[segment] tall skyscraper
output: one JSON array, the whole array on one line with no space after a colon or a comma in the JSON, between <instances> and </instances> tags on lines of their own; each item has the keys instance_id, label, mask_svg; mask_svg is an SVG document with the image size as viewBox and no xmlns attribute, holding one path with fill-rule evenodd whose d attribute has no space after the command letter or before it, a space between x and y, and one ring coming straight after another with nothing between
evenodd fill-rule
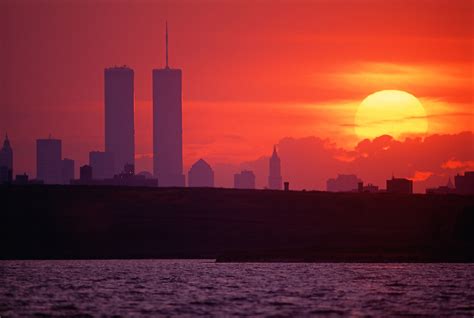
<instances>
[{"instance_id":1,"label":"tall skyscraper","mask_svg":"<svg viewBox=\"0 0 474 318\"><path fill-rule=\"evenodd\" d=\"M48 139L38 139L36 142L36 151L37 159L36 157L37 169L37 179L44 181L45 184L61 184L63 180L62 177L62 158L61 149L62 147L61 140L55 139L51 139L51 137Z\"/></svg>"},{"instance_id":2,"label":"tall skyscraper","mask_svg":"<svg viewBox=\"0 0 474 318\"><path fill-rule=\"evenodd\" d=\"M89 164L93 170L93 179L101 180L114 177L114 159L112 154L107 152L95 151L89 152Z\"/></svg>"},{"instance_id":3,"label":"tall skyscraper","mask_svg":"<svg viewBox=\"0 0 474 318\"><path fill-rule=\"evenodd\" d=\"M268 188L270 189L281 190L282 188L282 183L281 168L280 159L278 155L276 150L276 146L274 146L273 153L269 161L269 167Z\"/></svg>"},{"instance_id":4,"label":"tall skyscraper","mask_svg":"<svg viewBox=\"0 0 474 318\"><path fill-rule=\"evenodd\" d=\"M134 155L135 151L134 140L134 71L130 68L125 66L121 67L115 67L104 69L105 125L105 151L112 154L114 159L114 173L119 174L126 164L134 164Z\"/></svg>"},{"instance_id":5,"label":"tall skyscraper","mask_svg":"<svg viewBox=\"0 0 474 318\"><path fill-rule=\"evenodd\" d=\"M160 186L172 186L185 187L185 178L183 174L182 151L182 73L180 69L173 69L168 66L168 30L166 25L166 65L164 69L154 69L152 73L153 81L153 151L154 155L153 162L153 171L158 180Z\"/></svg>"},{"instance_id":6,"label":"tall skyscraper","mask_svg":"<svg viewBox=\"0 0 474 318\"><path fill-rule=\"evenodd\" d=\"M12 182L13 176L13 151L7 134L6 133L3 145L3 146L0 150L0 184L3 183L8 183Z\"/></svg>"}]
</instances>

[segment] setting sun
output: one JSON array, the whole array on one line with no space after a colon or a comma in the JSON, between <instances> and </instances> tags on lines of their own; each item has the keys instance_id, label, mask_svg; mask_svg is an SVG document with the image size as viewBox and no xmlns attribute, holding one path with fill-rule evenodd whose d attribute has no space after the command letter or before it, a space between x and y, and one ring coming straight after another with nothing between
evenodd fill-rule
<instances>
[{"instance_id":1,"label":"setting sun","mask_svg":"<svg viewBox=\"0 0 474 318\"><path fill-rule=\"evenodd\" d=\"M396 90L382 90L374 93L366 97L362 102L358 108L355 119L355 130L357 135L361 138L373 138L382 135L389 135L395 138L398 138L403 135L414 135L425 134L428 128L428 124L424 107L416 97L404 91Z\"/></svg>"}]
</instances>

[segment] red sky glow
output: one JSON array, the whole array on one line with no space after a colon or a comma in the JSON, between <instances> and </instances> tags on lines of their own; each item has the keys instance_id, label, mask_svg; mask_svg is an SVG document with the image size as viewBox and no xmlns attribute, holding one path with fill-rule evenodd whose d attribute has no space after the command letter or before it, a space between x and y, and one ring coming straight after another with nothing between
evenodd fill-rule
<instances>
[{"instance_id":1,"label":"red sky glow","mask_svg":"<svg viewBox=\"0 0 474 318\"><path fill-rule=\"evenodd\" d=\"M276 143L281 153L283 178L290 181L292 188L324 189L326 179L341 173L356 173L365 181L385 187L384 180L392 175L413 178L416 191L423 191L426 186L443 184L456 173L474 168L473 47L473 2L445 0L393 1L358 0L284 1L111 1L7 0L0 3L0 35L2 46L0 53L0 135L8 131L15 154L15 172L35 175L35 139L51 134L63 140L63 156L75 159L77 167L86 163L90 150L103 150L104 129L103 72L105 67L127 64L135 70L135 124L137 171L152 170L152 115L151 69L164 66L164 24L168 20L170 35L170 65L183 70L184 163L186 172L191 164L202 157L216 169L216 186L231 186L232 174L243 168L252 168L256 173L258 186L263 187L267 176L267 159ZM354 119L359 104L369 94L386 89L404 90L417 97L427 112L428 130L424 136L404 136L398 140L386 136L364 141L355 134Z\"/></svg>"}]
</instances>

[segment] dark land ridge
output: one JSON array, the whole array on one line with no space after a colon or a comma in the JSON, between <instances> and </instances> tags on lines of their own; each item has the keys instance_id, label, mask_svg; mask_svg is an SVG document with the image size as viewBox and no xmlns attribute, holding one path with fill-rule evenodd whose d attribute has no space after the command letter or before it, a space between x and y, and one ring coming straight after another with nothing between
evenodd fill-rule
<instances>
[{"instance_id":1,"label":"dark land ridge","mask_svg":"<svg viewBox=\"0 0 474 318\"><path fill-rule=\"evenodd\" d=\"M153 188L70 186L0 186L0 259L98 259L171 258L209 258L224 262L269 262L274 261L299 262L474 262L474 196L446 195L407 195L383 193L336 193L305 191L242 190L211 188Z\"/></svg>"}]
</instances>

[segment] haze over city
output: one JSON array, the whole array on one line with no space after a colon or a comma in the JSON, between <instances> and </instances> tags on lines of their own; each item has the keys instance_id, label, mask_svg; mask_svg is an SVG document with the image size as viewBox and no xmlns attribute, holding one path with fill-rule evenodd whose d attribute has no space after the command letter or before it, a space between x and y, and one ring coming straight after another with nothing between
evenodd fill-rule
<instances>
[{"instance_id":1,"label":"haze over city","mask_svg":"<svg viewBox=\"0 0 474 318\"><path fill-rule=\"evenodd\" d=\"M152 123L152 69L165 67L165 20L170 27L169 64L183 71L183 157L185 174L200 157L212 165L215 175L215 187L232 187L234 174L243 170L254 170L257 188L267 186L268 160L276 144L281 160L283 178L295 189L325 189L327 180L339 174L355 174L365 181L382 186L391 175L413 179L415 192L424 192L425 188L445 184L457 174L474 168L472 55L471 1L421 1L410 4L410 11L399 1L386 2L370 1L302 2L294 8L291 3L215 2L88 2L68 4L58 1L7 1L2 3L2 35L6 44L1 53L2 79L0 128L8 133L15 152L15 172L35 176L35 140L50 135L63 141L63 157L76 159L76 176L80 166L87 163L90 150L104 150L104 68L126 65L135 71L135 170L153 172ZM401 118L387 109L378 110L374 118L363 112L362 101L373 93L386 90L406 91L421 104L413 114L410 101L402 105L406 111Z\"/></svg>"}]
</instances>

